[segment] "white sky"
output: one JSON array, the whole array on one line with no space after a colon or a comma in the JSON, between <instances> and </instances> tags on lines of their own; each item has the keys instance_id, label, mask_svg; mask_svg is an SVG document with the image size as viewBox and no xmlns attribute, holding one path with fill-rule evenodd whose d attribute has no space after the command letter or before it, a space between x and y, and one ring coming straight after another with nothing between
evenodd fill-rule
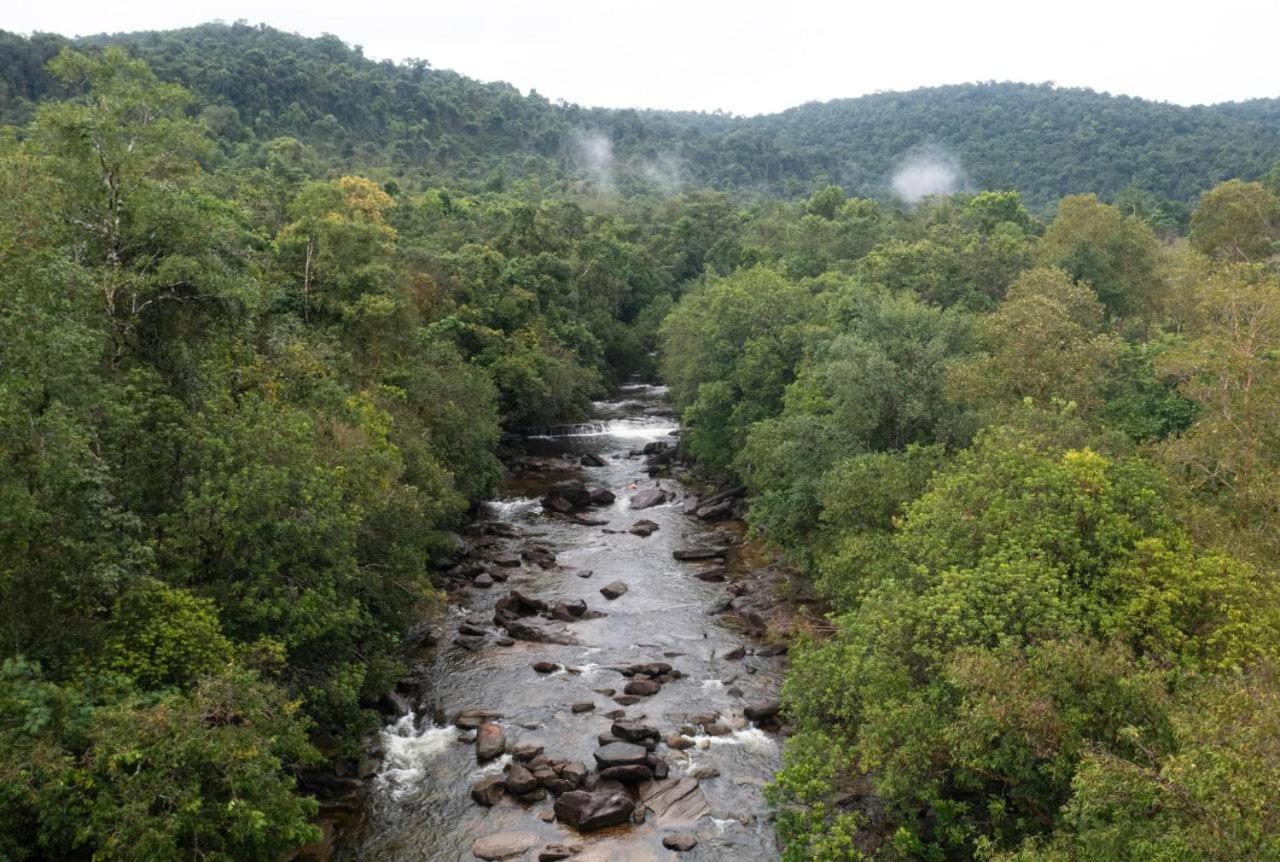
<instances>
[{"instance_id":1,"label":"white sky","mask_svg":"<svg viewBox=\"0 0 1280 862\"><path fill-rule=\"evenodd\" d=\"M731 111L746 114L769 112L809 101L976 80L1045 81L1186 104L1280 95L1280 63L1276 63L1280 0L1055 0L880 0L839 2L732 0L446 0L166 0L6 0L0 10L0 28L25 34L37 30L73 35L182 27L211 20L260 22L305 35L334 34L376 59L417 57L483 80L505 80L524 90L587 105Z\"/></svg>"}]
</instances>

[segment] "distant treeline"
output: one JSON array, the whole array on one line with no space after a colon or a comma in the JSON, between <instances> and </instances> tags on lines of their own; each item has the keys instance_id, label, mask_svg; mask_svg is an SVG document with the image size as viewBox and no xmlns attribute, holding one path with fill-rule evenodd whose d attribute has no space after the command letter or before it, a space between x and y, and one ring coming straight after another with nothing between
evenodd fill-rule
<instances>
[{"instance_id":1,"label":"distant treeline","mask_svg":"<svg viewBox=\"0 0 1280 862\"><path fill-rule=\"evenodd\" d=\"M1280 99L1191 108L1044 85L986 82L807 104L776 114L745 119L710 113L592 109L550 101L499 83L485 83L420 62L375 62L335 37L305 38L261 26L209 24L184 30L87 37L73 43L88 52L115 43L148 63L162 80L183 84L195 95L191 108L214 134L224 155L235 159L278 136L293 136L353 169L379 168L404 178L447 178L493 189L528 179L541 189L602 185L623 193L662 192L689 185L754 195L795 197L834 182L859 197L888 196L890 178L905 157L939 150L960 164L963 182L973 190L1016 188L1033 210L1043 210L1064 195L1087 192L1157 208L1170 224L1185 223L1186 207L1202 191L1228 178L1256 179L1280 161ZM40 100L66 93L44 66L69 40L51 35L0 34L0 122L24 123Z\"/></svg>"}]
</instances>

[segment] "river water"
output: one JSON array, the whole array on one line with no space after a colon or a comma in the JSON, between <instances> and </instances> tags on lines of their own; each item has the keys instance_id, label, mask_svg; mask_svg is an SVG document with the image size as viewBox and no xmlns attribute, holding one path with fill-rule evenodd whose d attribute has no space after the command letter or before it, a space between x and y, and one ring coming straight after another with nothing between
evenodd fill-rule
<instances>
[{"instance_id":1,"label":"river water","mask_svg":"<svg viewBox=\"0 0 1280 862\"><path fill-rule=\"evenodd\" d=\"M525 537L554 548L558 567L546 570L527 562L491 589L470 589L449 608L440 644L418 655L413 713L383 729L381 768L372 784L365 828L343 858L379 860L472 860L472 842L497 832L537 833L539 840L523 857L534 861L545 844L581 844L576 860L611 859L765 860L779 858L762 789L778 765L781 739L742 718L745 703L776 696L781 680L781 660L750 655L735 661L722 656L736 647L752 643L732 617L711 612L726 599L725 583L706 583L691 576L697 565L673 560L672 550L700 543L716 526L682 514L684 491L673 480L648 478L643 458L628 454L653 441L673 441L674 421L654 413L663 395L660 387L629 386L613 401L598 403L599 421L547 441L576 457L588 452L602 456L606 466L507 480L496 499L483 506L479 517L519 526ZM700 782L711 813L679 828L700 838L697 848L680 855L663 848L662 837L674 829L650 820L586 834L544 819L554 800L525 804L508 796L490 809L473 803L468 790L479 778L500 772L511 756L480 766L467 733L438 720L476 707L498 712L509 743L536 742L552 757L577 759L592 767L597 734L608 732L612 722L605 714L622 708L604 693L628 681L610 666L665 660L686 675L663 686L660 692L624 709L627 717L656 725L664 735L674 733L693 715L717 711L734 731L722 736L695 735L693 748L677 752L661 744L656 752L668 759L673 780L703 766L717 767L720 776ZM501 647L492 619L495 601L513 588L549 601L580 599L608 616L565 625L578 645L521 642ZM574 477L615 492L617 501L585 513L609 521L606 527L580 525L542 511L539 499L549 482ZM458 624L483 617L490 632L485 646L473 652L452 643ZM633 482L639 490L660 486L675 494L675 500L640 512L629 509ZM754 563L736 546L729 553L730 584ZM619 579L630 589L617 600L606 600L598 588ZM659 524L647 539L624 531L642 517ZM556 662L568 668L543 676L530 667L536 661ZM569 707L588 700L595 710L578 714Z\"/></svg>"}]
</instances>

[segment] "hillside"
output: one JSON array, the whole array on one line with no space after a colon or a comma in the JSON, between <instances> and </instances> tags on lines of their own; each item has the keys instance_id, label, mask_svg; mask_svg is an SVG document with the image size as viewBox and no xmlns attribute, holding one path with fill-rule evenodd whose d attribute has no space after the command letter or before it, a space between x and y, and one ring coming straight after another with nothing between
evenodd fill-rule
<instances>
[{"instance_id":1,"label":"hillside","mask_svg":"<svg viewBox=\"0 0 1280 862\"><path fill-rule=\"evenodd\" d=\"M861 196L885 197L891 174L914 153L940 154L957 172L961 188L1018 188L1030 205L1041 210L1063 195L1089 191L1110 199L1131 186L1165 201L1190 202L1203 190L1230 177L1256 178L1280 161L1280 99L1190 108L1043 84L990 83L964 84L803 105L777 114L746 118L715 114L581 108L432 67L427 62L375 62L333 36L307 39L266 26L206 24L188 30L93 36L76 42L82 50L118 43L148 63L163 80L180 82L196 94L195 106L230 158L251 153L257 143L281 136L294 136L352 167L384 167L405 178L423 174L494 187L519 178L561 188L583 179L630 193L693 185L774 196L797 196L832 181ZM35 102L60 93L42 66L68 41L57 36L0 34L0 122L19 124L29 119Z\"/></svg>"}]
</instances>

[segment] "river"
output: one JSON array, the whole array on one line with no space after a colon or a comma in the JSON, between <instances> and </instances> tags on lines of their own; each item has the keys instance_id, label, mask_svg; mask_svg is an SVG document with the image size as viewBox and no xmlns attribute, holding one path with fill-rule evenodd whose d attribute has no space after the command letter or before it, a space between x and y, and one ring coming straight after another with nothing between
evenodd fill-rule
<instances>
[{"instance_id":1,"label":"river","mask_svg":"<svg viewBox=\"0 0 1280 862\"><path fill-rule=\"evenodd\" d=\"M438 645L419 652L410 700L414 711L383 729L380 766L371 784L365 827L340 856L368 860L472 860L475 839L500 833L536 837L536 844L509 858L537 860L544 845L577 845L573 860L762 860L779 858L762 790L780 761L780 738L744 719L744 705L778 695L784 658L753 654L756 645L734 615L717 614L734 582L758 562L738 544L728 546L728 583L705 582L692 576L701 565L673 560L673 551L742 532L739 524L707 523L683 513L684 490L672 479L651 479L637 450L654 441L673 441L678 426L660 413L661 387L625 386L612 401L598 403L599 421L541 441L577 462L583 454L597 455L604 465L508 477L495 500L483 505L478 520L514 525L524 536L507 540L514 550L533 542L552 548L556 559L552 569L526 562L502 571L510 579L486 589L467 587L448 607ZM549 820L554 798L530 803L507 796L490 808L475 803L468 790L485 776L500 774L513 755L478 765L473 733L448 723L448 718L471 708L493 711L509 742L541 744L547 756L576 760L593 769L598 734L608 733L618 711L657 727L664 737L693 729L679 752L661 743L655 752L669 764L668 783L695 774L707 808L696 821L680 823L650 813L645 822L583 833ZM503 632L494 628L494 604L512 589L548 602L582 600L605 616L560 624L577 643L503 642ZM611 489L617 500L582 513L609 523L590 527L544 511L539 501L550 482L579 477L590 487ZM665 683L657 694L625 707L614 701L628 681L615 667L666 661L684 676ZM642 511L631 511L630 499L639 489L665 488L675 499ZM677 830L697 837L697 847L681 854L665 848L661 839ZM465 649L454 642L459 625L486 628L480 647ZM718 713L714 736L690 725L691 716ZM625 531L641 517L658 525L647 538ZM629 590L617 599L606 600L599 588L623 580ZM534 672L534 662L554 662L562 668L550 673ZM743 645L748 655L735 659L725 656Z\"/></svg>"}]
</instances>

